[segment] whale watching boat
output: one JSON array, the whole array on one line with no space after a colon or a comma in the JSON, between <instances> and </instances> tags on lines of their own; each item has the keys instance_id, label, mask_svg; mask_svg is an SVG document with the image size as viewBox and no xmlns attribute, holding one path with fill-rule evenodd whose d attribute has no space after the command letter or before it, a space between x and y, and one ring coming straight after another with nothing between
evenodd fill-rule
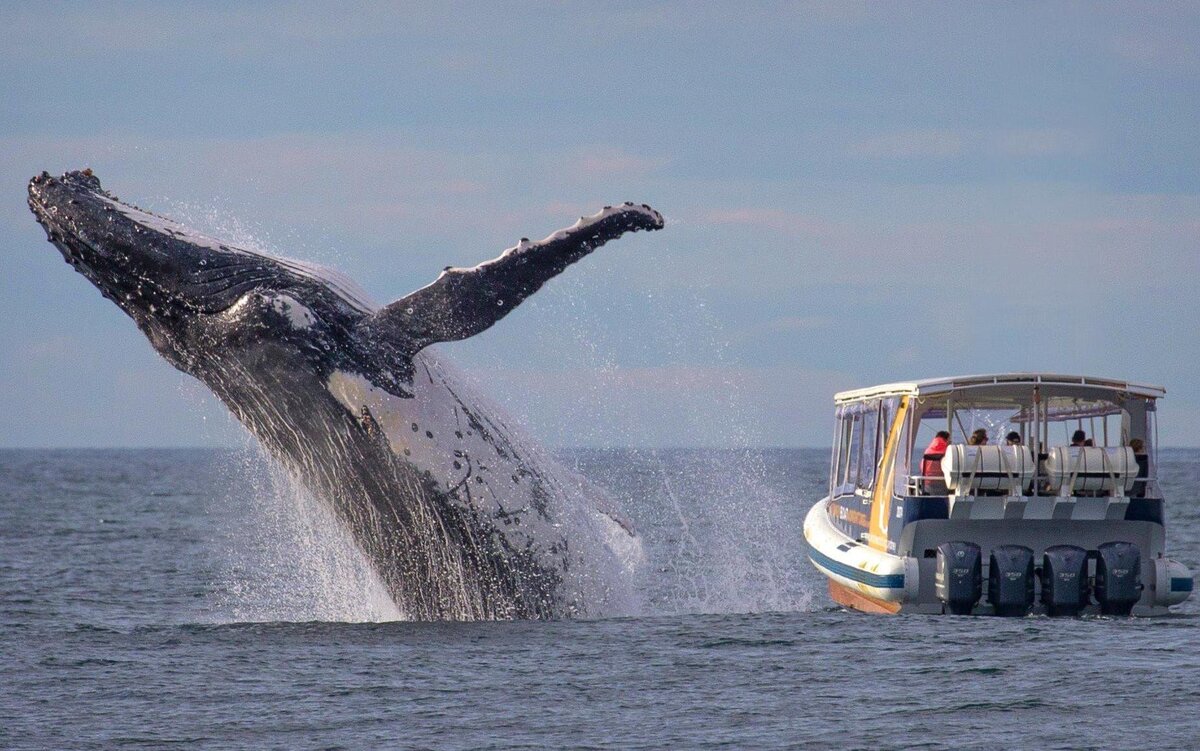
<instances>
[{"instance_id":1,"label":"whale watching boat","mask_svg":"<svg viewBox=\"0 0 1200 751\"><path fill-rule=\"evenodd\" d=\"M1007 615L1159 615L1191 596L1194 580L1186 566L1165 557L1165 503L1157 477L1156 402L1165 395L1164 388L1111 379L1038 373L1015 373L920 380L842 392L835 395L836 417L828 494L808 512L803 527L811 561L828 579L831 596L840 605L860 611Z\"/></svg>"}]
</instances>

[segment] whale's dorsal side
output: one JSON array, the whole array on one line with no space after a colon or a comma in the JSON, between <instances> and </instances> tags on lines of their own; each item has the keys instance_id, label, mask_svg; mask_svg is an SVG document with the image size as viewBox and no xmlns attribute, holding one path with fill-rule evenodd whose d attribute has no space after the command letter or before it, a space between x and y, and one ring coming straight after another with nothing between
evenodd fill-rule
<instances>
[{"instance_id":1,"label":"whale's dorsal side","mask_svg":"<svg viewBox=\"0 0 1200 751\"><path fill-rule=\"evenodd\" d=\"M627 203L621 206L609 207L536 243L525 239L496 258L471 268L447 267L434 282L386 306L363 322L372 334L401 344L409 356L434 343L466 339L488 329L549 280L603 244L631 231L662 229L663 217L649 206Z\"/></svg>"}]
</instances>

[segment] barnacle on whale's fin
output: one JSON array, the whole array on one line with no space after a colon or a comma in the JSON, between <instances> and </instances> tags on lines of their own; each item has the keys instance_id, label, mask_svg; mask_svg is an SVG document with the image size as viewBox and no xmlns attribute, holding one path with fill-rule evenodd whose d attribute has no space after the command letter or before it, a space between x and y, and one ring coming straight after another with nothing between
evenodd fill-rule
<instances>
[{"instance_id":1,"label":"barnacle on whale's fin","mask_svg":"<svg viewBox=\"0 0 1200 751\"><path fill-rule=\"evenodd\" d=\"M466 339L489 328L549 280L595 249L627 232L662 229L663 217L649 206L625 203L582 218L574 226L558 231L538 243L523 239L496 258L472 268L448 268L432 283L385 307L365 322L372 332L402 345L412 354L433 343Z\"/></svg>"}]
</instances>

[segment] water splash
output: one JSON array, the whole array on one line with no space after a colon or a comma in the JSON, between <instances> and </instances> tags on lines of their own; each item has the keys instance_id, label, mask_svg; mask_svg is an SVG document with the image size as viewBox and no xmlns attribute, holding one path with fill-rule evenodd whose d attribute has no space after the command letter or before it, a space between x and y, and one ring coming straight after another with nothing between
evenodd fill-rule
<instances>
[{"instance_id":1,"label":"water splash","mask_svg":"<svg viewBox=\"0 0 1200 751\"><path fill-rule=\"evenodd\" d=\"M718 436L732 450L692 453L647 451L627 456L646 463L651 482L625 505L647 545L635 598L601 603L595 614L714 613L809 610L812 606L812 588L802 572L807 570L797 508L808 495L784 498L768 480L761 456L750 450L754 409L747 404L735 369L728 364L729 340L699 294L682 295L652 287L643 294L655 321L653 338L638 345L669 363L707 363L699 389L693 379L697 368L666 368L650 374L657 390L671 392L673 416L689 435ZM226 608L237 620L330 620L371 621L403 618L366 558L329 509L256 448L239 468L247 493L231 499L231 504L250 509L234 549ZM601 312L577 308L581 290L608 286L604 277L615 274L610 266L550 287L526 307L552 311L571 348L551 356L595 377L570 383L576 407L567 419L579 444L641 444L649 413L630 388L628 369L619 366L618 341L604 324L623 303L610 296ZM201 225L256 250L271 251L255 233L225 213L192 209L178 212ZM592 467L588 477L605 485L624 471ZM518 403L508 402L518 424L535 424ZM616 414L638 415L638 420L613 420ZM642 261L662 267L663 258Z\"/></svg>"},{"instance_id":2,"label":"water splash","mask_svg":"<svg viewBox=\"0 0 1200 751\"><path fill-rule=\"evenodd\" d=\"M645 541L647 559L639 578L640 614L705 613L811 610L816 590L802 535L803 513L820 496L823 467L814 476L818 481L770 477L762 452L754 450L756 422L765 406L753 402L731 351L733 338L700 291L671 287L680 259L652 250L639 253L638 265L655 269L654 275L638 275L635 294L628 294L627 272L608 253L590 258L587 274L565 275L526 304L541 318L553 321L551 330L538 336L534 353L523 343L523 355L531 361L551 363L544 373L518 374L513 383L488 384L536 435L555 435L564 445L628 447L678 440L679 444L712 443L721 447L708 450L644 449L575 457L578 470L616 495ZM476 351L470 372L503 374L506 365L495 352ZM567 413L538 411L526 395L549 391L557 398L546 400ZM632 361L658 364L633 369L623 364ZM595 290L624 290L596 298ZM672 435L659 429L665 423L676 427ZM612 458L627 464L613 467ZM642 478L630 486L629 476Z\"/></svg>"},{"instance_id":3,"label":"water splash","mask_svg":"<svg viewBox=\"0 0 1200 751\"><path fill-rule=\"evenodd\" d=\"M783 494L776 482L769 481L762 453L745 449L647 452L645 460L659 489L650 491L653 502L640 504L653 559L644 586L648 594L649 613L727 613L805 611L812 608L811 576L803 555L804 545L799 532L803 510L801 499Z\"/></svg>"},{"instance_id":4,"label":"water splash","mask_svg":"<svg viewBox=\"0 0 1200 751\"><path fill-rule=\"evenodd\" d=\"M221 589L225 593L219 609L235 621L328 621L369 622L404 620L372 565L328 507L308 491L255 444L231 458L232 489L226 502L232 520L228 550L229 564Z\"/></svg>"}]
</instances>

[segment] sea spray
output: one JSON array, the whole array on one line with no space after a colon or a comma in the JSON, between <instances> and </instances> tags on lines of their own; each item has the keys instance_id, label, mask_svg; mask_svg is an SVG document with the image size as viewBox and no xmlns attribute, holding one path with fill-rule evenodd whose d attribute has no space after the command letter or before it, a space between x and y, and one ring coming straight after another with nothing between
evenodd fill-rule
<instances>
[{"instance_id":1,"label":"sea spray","mask_svg":"<svg viewBox=\"0 0 1200 751\"><path fill-rule=\"evenodd\" d=\"M651 251L640 254L637 264L657 270L632 280L619 269L618 253L591 259L588 274L561 278L526 305L554 325L533 321L545 334L520 344L523 359L546 366L516 368L498 358L499 349L482 350L480 343L463 343L475 356L471 374L488 373L490 389L539 436L554 436L560 445L617 449L564 451L564 459L616 497L643 539L647 560L638 572L637 614L809 610L814 595L802 535L803 511L822 494L820 484L789 477L794 493L782 494L771 482L763 452L755 449L755 421L767 405L755 404L747 393L742 369L732 362L730 336L699 291L671 287L680 259ZM714 449L628 449L648 445L682 445L713 444ZM623 286L637 286L641 301L632 294L612 294ZM637 326L640 315L654 324ZM627 362L656 363L631 367ZM613 461L636 465L615 467Z\"/></svg>"},{"instance_id":2,"label":"sea spray","mask_svg":"<svg viewBox=\"0 0 1200 751\"><path fill-rule=\"evenodd\" d=\"M248 438L246 449L230 456L229 469L234 479L226 501L234 524L228 542L229 565L223 585L224 601L218 609L234 621L325 621L372 622L404 619L370 562L332 511Z\"/></svg>"},{"instance_id":3,"label":"sea spray","mask_svg":"<svg viewBox=\"0 0 1200 751\"><path fill-rule=\"evenodd\" d=\"M634 571L574 571L592 593L589 616L692 612L735 612L808 609L811 597L798 573L803 545L789 505L799 503L801 497L784 499L766 489L762 459L749 449L753 410L744 401L737 369L726 364L728 344L701 296L652 288L644 294L655 311L656 326L634 345L670 363L705 362L703 368L680 365L631 371L618 365L616 333L597 326L596 317L612 318L618 297L608 297L600 314L579 310L577 291L600 284L611 270L602 269L585 280L571 277L552 286L528 307L570 310L555 322L575 351L553 355L585 375L560 382L570 389L572 443L640 444L646 431L663 423L647 406L655 401L667 408L684 444L690 436L721 436L722 445L735 448L699 454L650 452L630 455L632 461L647 460L653 482L626 507L648 547L626 562L643 564ZM238 467L244 491L233 494L230 502L247 508L230 570L227 610L237 620L384 620L402 617L368 561L323 500L314 496L256 447ZM262 245L251 231L220 213L191 210L190 217L253 248ZM527 422L527 402L510 401L518 423ZM525 382L524 398L551 384ZM590 479L605 485L609 469L591 473ZM638 582L632 594L615 585L627 579ZM705 337L682 333L695 328L698 320ZM594 489L581 485L574 493L587 494Z\"/></svg>"},{"instance_id":4,"label":"sea spray","mask_svg":"<svg viewBox=\"0 0 1200 751\"><path fill-rule=\"evenodd\" d=\"M717 443L717 448L680 450L646 449L622 453L626 459L645 464L642 473L649 481L623 501L644 539L649 560L640 573L641 613L716 613L809 610L813 601L801 533L803 509L816 497L798 487L796 496L785 497L769 482L762 452L754 449L754 421L763 407L748 398L741 370L730 360L730 336L708 305L702 292L673 286L681 260L670 253L638 260L657 271L635 280L654 326L641 328L635 342L623 347L623 335L605 324L606 319L630 319L633 295L604 295L601 314L581 312L576 300L586 295L585 289L611 289L620 285L612 256L595 261L599 268L585 277L565 278L554 293L537 299L538 307L565 306L576 314L558 318L575 343L567 358L580 371L593 370L588 389L579 389L575 424L605 427L579 430L584 443L643 446L650 440L661 444ZM619 366L618 348L640 349L639 359L663 364L639 369ZM591 466L588 474L599 483L625 472ZM661 435L662 425L673 426L675 437Z\"/></svg>"},{"instance_id":5,"label":"sea spray","mask_svg":"<svg viewBox=\"0 0 1200 751\"><path fill-rule=\"evenodd\" d=\"M800 530L807 500L821 488L789 461L795 452L740 449L593 449L563 453L585 474L605 483L628 509L643 537L647 557L637 580L642 604L636 615L805 611L813 608L813 581Z\"/></svg>"}]
</instances>

